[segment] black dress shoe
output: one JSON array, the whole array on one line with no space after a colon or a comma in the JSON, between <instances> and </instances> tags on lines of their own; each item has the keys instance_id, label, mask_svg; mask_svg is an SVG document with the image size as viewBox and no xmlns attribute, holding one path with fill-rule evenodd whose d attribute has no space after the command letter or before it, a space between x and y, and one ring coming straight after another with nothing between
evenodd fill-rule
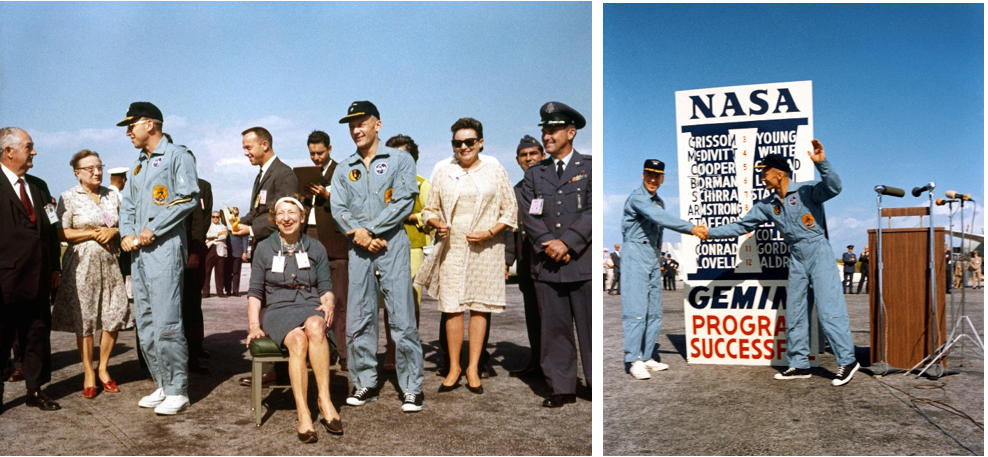
<instances>
[{"instance_id":1,"label":"black dress shoe","mask_svg":"<svg viewBox=\"0 0 988 457\"><path fill-rule=\"evenodd\" d=\"M210 371L207 367L203 366L199 361L191 358L188 362L188 371L195 374L202 375L208 374Z\"/></svg>"},{"instance_id":2,"label":"black dress shoe","mask_svg":"<svg viewBox=\"0 0 988 457\"><path fill-rule=\"evenodd\" d=\"M482 385L480 386L475 387L467 385L467 389L471 392L475 394L483 394L484 390Z\"/></svg>"},{"instance_id":3,"label":"black dress shoe","mask_svg":"<svg viewBox=\"0 0 988 457\"><path fill-rule=\"evenodd\" d=\"M262 374L262 387L267 388L274 384L277 379L277 375L274 373L269 374ZM247 377L240 378L238 382L241 386L248 387L252 386L252 376L245 376Z\"/></svg>"},{"instance_id":4,"label":"black dress shoe","mask_svg":"<svg viewBox=\"0 0 988 457\"><path fill-rule=\"evenodd\" d=\"M567 404L571 403L575 403L576 394L553 394L544 400L543 405L544 407L555 408L561 407Z\"/></svg>"},{"instance_id":5,"label":"black dress shoe","mask_svg":"<svg viewBox=\"0 0 988 457\"><path fill-rule=\"evenodd\" d=\"M543 373L540 367L536 365L537 366L529 366L521 370L512 371L508 372L510 377L525 378L529 378L542 377Z\"/></svg>"},{"instance_id":6,"label":"black dress shoe","mask_svg":"<svg viewBox=\"0 0 988 457\"><path fill-rule=\"evenodd\" d=\"M343 435L344 433L341 423L340 419L333 419L332 421L328 421L324 418L319 421L324 426L328 433L335 435Z\"/></svg>"},{"instance_id":7,"label":"black dress shoe","mask_svg":"<svg viewBox=\"0 0 988 457\"><path fill-rule=\"evenodd\" d=\"M58 403L46 396L43 392L38 391L33 393L28 393L26 401L26 405L32 407L36 407L44 411L53 411L61 409Z\"/></svg>"},{"instance_id":8,"label":"black dress shoe","mask_svg":"<svg viewBox=\"0 0 988 457\"><path fill-rule=\"evenodd\" d=\"M203 358L207 359L211 358L211 354L207 351L203 349L201 349L197 351L196 356L199 358Z\"/></svg>"},{"instance_id":9,"label":"black dress shoe","mask_svg":"<svg viewBox=\"0 0 988 457\"><path fill-rule=\"evenodd\" d=\"M456 384L448 386L443 384L440 384L440 385L437 392L442 393L450 392L458 388L459 388L460 384L456 382Z\"/></svg>"}]
</instances>

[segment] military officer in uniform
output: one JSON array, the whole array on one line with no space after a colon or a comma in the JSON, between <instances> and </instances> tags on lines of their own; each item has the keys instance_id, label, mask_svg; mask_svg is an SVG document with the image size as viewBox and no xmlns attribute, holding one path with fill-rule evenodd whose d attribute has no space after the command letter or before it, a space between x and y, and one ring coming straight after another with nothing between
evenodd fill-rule
<instances>
[{"instance_id":1,"label":"military officer in uniform","mask_svg":"<svg viewBox=\"0 0 988 457\"><path fill-rule=\"evenodd\" d=\"M117 126L125 126L135 148L141 149L141 154L131 168L120 209L121 248L131 253L136 323L143 353L158 389L138 402L140 407L155 408L156 413L166 415L175 414L189 407L187 378L188 348L184 333L181 308L185 265L187 261L186 232L183 221L198 204L198 185L195 159L186 148L172 144L162 133L163 116L156 106L147 102L136 102L131 104L126 116Z\"/></svg>"},{"instance_id":2,"label":"military officer in uniform","mask_svg":"<svg viewBox=\"0 0 988 457\"><path fill-rule=\"evenodd\" d=\"M675 217L664 209L664 201L657 195L657 191L664 181L664 163L655 159L649 159L644 162L643 184L631 193L625 202L622 219L623 251L625 274L620 286L622 290L622 318L624 342L624 362L629 373L638 380L651 378L649 371L667 370L669 365L653 360L653 349L661 328L663 310L661 284L664 275L663 266L669 268L661 252L663 231L666 228L688 235L693 228L692 224Z\"/></svg>"},{"instance_id":3,"label":"military officer in uniform","mask_svg":"<svg viewBox=\"0 0 988 457\"><path fill-rule=\"evenodd\" d=\"M592 185L591 156L581 154L573 149L573 141L578 130L586 125L585 117L572 108L560 102L548 102L540 110L543 146L550 157L528 168L523 181L519 210L527 235L533 246L532 271L542 323L541 367L552 393L542 404L546 407L560 407L575 402L577 379L576 343L573 333L574 321L578 335L585 382L590 386L592 369L591 317L592 267L595 256L588 254L592 233L591 189Z\"/></svg>"},{"instance_id":4,"label":"military officer in uniform","mask_svg":"<svg viewBox=\"0 0 988 457\"><path fill-rule=\"evenodd\" d=\"M854 253L853 254L854 245L847 245L847 252L842 255L843 267L843 290L846 295L852 293L853 287L853 275L855 271L855 264L858 262Z\"/></svg>"},{"instance_id":5,"label":"military officer in uniform","mask_svg":"<svg viewBox=\"0 0 988 457\"><path fill-rule=\"evenodd\" d=\"M860 366L855 357L847 310L839 275L834 271L833 250L826 236L823 203L841 192L841 181L826 159L822 144L814 138L812 152L807 153L821 175L821 180L803 183L790 183L791 166L780 154L767 154L756 168L762 169L762 180L771 195L756 202L750 211L738 222L708 229L701 227L700 238L731 238L750 232L763 223L773 222L790 248L790 261L786 310L788 370L774 376L781 380L809 378L811 373L808 359L809 349L808 286L812 284L822 330L835 354L839 366L833 386L846 385Z\"/></svg>"},{"instance_id":6,"label":"military officer in uniform","mask_svg":"<svg viewBox=\"0 0 988 457\"><path fill-rule=\"evenodd\" d=\"M423 354L415 318L415 310L410 269L410 242L403 224L412 211L418 191L415 162L407 152L381 145L378 133L382 125L377 107L367 100L352 103L339 123L347 123L357 151L339 163L332 177L330 204L333 220L349 238L349 290L346 327L349 369L354 393L346 400L349 405L358 406L378 399L377 360L379 294L383 295L396 348L396 365L399 387L403 394L402 412L414 412L422 410Z\"/></svg>"}]
</instances>

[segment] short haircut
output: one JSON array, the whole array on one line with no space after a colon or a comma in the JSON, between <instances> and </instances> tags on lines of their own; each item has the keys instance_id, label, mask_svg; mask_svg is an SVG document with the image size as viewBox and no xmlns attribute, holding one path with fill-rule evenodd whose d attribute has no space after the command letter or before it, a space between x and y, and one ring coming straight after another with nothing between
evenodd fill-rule
<instances>
[{"instance_id":1,"label":"short haircut","mask_svg":"<svg viewBox=\"0 0 988 457\"><path fill-rule=\"evenodd\" d=\"M398 134L387 140L386 145L388 147L399 149L402 146L407 146L408 151L416 163L419 156L418 146L411 137L402 134Z\"/></svg>"},{"instance_id":2,"label":"short haircut","mask_svg":"<svg viewBox=\"0 0 988 457\"><path fill-rule=\"evenodd\" d=\"M458 119L451 127L451 131L454 135L457 131L465 129L470 129L474 130L477 134L479 139L484 138L483 131L483 127L481 122L475 119L467 117Z\"/></svg>"},{"instance_id":3,"label":"short haircut","mask_svg":"<svg viewBox=\"0 0 988 457\"><path fill-rule=\"evenodd\" d=\"M87 149L83 149L73 155L69 162L71 167L75 169L80 161L85 158L93 156L99 158L98 153Z\"/></svg>"},{"instance_id":4,"label":"short haircut","mask_svg":"<svg viewBox=\"0 0 988 457\"><path fill-rule=\"evenodd\" d=\"M307 227L308 215L311 209L311 194L308 198L298 193L287 195L287 196L295 199L302 203L305 207L300 210L300 227L301 233L305 233ZM268 219L271 224L277 225L276 220L277 206L277 199L269 208L268 213ZM298 206L292 203L293 206Z\"/></svg>"},{"instance_id":5,"label":"short haircut","mask_svg":"<svg viewBox=\"0 0 988 457\"><path fill-rule=\"evenodd\" d=\"M309 135L307 140L307 144L322 144L328 149L330 146L330 137L327 133L317 130L313 130Z\"/></svg>"},{"instance_id":6,"label":"short haircut","mask_svg":"<svg viewBox=\"0 0 988 457\"><path fill-rule=\"evenodd\" d=\"M257 136L263 141L268 141L269 147L273 149L273 139L271 133L266 129L262 127L256 126L258 127L252 127L242 132L242 135L245 136L249 133L253 133Z\"/></svg>"},{"instance_id":7,"label":"short haircut","mask_svg":"<svg viewBox=\"0 0 988 457\"><path fill-rule=\"evenodd\" d=\"M24 129L17 127L5 127L0 129L0 152L7 147L16 147L20 145L20 140L18 133L27 133Z\"/></svg>"}]
</instances>

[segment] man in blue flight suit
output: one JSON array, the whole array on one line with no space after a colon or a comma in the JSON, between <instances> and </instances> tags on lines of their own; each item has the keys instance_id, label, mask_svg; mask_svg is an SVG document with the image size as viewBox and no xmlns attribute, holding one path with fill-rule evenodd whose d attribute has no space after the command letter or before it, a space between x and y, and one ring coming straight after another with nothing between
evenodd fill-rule
<instances>
[{"instance_id":1,"label":"man in blue flight suit","mask_svg":"<svg viewBox=\"0 0 988 457\"><path fill-rule=\"evenodd\" d=\"M701 238L732 238L750 232L763 223L773 222L790 247L790 258L786 312L788 369L774 377L781 380L809 378L811 373L808 357L809 349L808 286L812 284L822 329L832 348L839 366L833 386L846 385L860 367L854 356L854 346L849 326L849 318L841 289L840 278L834 269L833 250L826 236L823 203L841 192L841 181L827 161L822 144L814 138L812 152L807 153L821 175L821 180L802 183L790 183L791 166L780 154L767 154L756 168L762 168L761 178L771 195L756 202L750 211L738 222L705 230L701 227Z\"/></svg>"},{"instance_id":2,"label":"man in blue flight suit","mask_svg":"<svg viewBox=\"0 0 988 457\"><path fill-rule=\"evenodd\" d=\"M126 126L128 137L141 153L128 174L127 186L121 193L120 224L121 248L131 254L136 324L142 351L158 389L138 402L140 407L154 408L156 414L173 415L189 406L187 373L188 353L181 312L184 268L187 261L186 232L183 221L198 205L198 185L195 159L186 148L172 144L162 133L163 116L156 106L147 102L136 102L131 104L126 117L116 126Z\"/></svg>"},{"instance_id":3,"label":"man in blue flight suit","mask_svg":"<svg viewBox=\"0 0 988 457\"><path fill-rule=\"evenodd\" d=\"M586 125L585 117L572 108L560 102L548 102L540 110L543 146L550 157L528 168L523 181L519 211L525 230L534 250L531 273L534 280L542 326L541 367L552 394L543 401L543 407L559 407L575 402L577 378L576 344L573 334L574 321L579 341L585 381L589 388L592 378L591 306L592 292L592 273L595 256L588 254L592 233L591 185L592 181L591 156L581 154L573 149L573 141L578 130Z\"/></svg>"},{"instance_id":4,"label":"man in blue flight suit","mask_svg":"<svg viewBox=\"0 0 988 457\"><path fill-rule=\"evenodd\" d=\"M357 101L350 105L347 115L339 122L349 124L350 134L357 147L357 151L339 163L333 175L330 201L332 217L341 230L350 237L349 256L349 289L346 326L349 368L354 389L347 403L356 407L378 399L377 360L379 295L383 295L392 335L396 346L396 364L399 386L403 395L402 412L416 412L422 410L423 354L415 319L415 310L410 269L410 242L403 224L412 211L418 191L415 162L407 152L380 145L378 133L382 125L377 108L370 101Z\"/></svg>"},{"instance_id":5,"label":"man in blue flight suit","mask_svg":"<svg viewBox=\"0 0 988 457\"><path fill-rule=\"evenodd\" d=\"M854 246L849 244L847 247L848 251L842 255L844 279L843 280L843 290L846 295L852 293L853 287L853 275L855 271L855 265L857 262L856 256L853 252Z\"/></svg>"},{"instance_id":6,"label":"man in blue flight suit","mask_svg":"<svg viewBox=\"0 0 988 457\"><path fill-rule=\"evenodd\" d=\"M623 251L625 274L620 286L622 290L622 319L626 370L637 379L650 379L649 370L659 371L668 369L668 365L655 361L653 357L653 349L660 331L663 313L661 282L663 278L663 266L665 261L661 252L663 229L667 228L688 235L693 228L692 224L675 217L664 209L664 202L656 193L664 181L664 163L655 159L649 159L644 162L643 184L631 193L625 202L622 219Z\"/></svg>"}]
</instances>

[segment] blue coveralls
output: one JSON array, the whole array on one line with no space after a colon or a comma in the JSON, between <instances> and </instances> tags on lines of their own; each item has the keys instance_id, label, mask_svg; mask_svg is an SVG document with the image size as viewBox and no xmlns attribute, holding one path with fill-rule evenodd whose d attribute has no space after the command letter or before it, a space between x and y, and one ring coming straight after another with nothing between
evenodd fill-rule
<instances>
[{"instance_id":1,"label":"blue coveralls","mask_svg":"<svg viewBox=\"0 0 988 457\"><path fill-rule=\"evenodd\" d=\"M165 395L187 395L187 372L188 350L183 328L181 311L184 269L187 259L186 232L182 222L198 205L198 182L195 159L187 149L170 143L167 138L162 138L149 159L143 149L138 160L128 172L127 188L123 191L120 212L120 236L138 236L146 227L156 236L150 244L130 253L131 258L136 327L148 367L157 386L164 389Z\"/></svg>"},{"instance_id":2,"label":"blue coveralls","mask_svg":"<svg viewBox=\"0 0 988 457\"><path fill-rule=\"evenodd\" d=\"M643 184L632 193L625 202L622 223L623 243L621 251L624 270L621 285L622 320L623 326L625 362L631 363L650 359L654 345L659 335L663 313L661 284L663 259L661 252L663 228L668 228L687 235L694 225L675 217L664 209L664 201L657 195L650 194Z\"/></svg>"},{"instance_id":3,"label":"blue coveralls","mask_svg":"<svg viewBox=\"0 0 988 457\"><path fill-rule=\"evenodd\" d=\"M410 244L403 222L412 212L418 190L414 159L406 152L380 145L370 165L366 168L359 153L354 153L338 165L332 177L331 212L335 222L344 233L363 227L387 242L387 247L374 254L356 245L350 235L348 272L350 284L347 307L347 337L348 359L351 380L357 389L377 387L378 297L383 296L391 330L396 346L396 364L399 386L403 393L420 393L423 380L423 353L416 324L410 267Z\"/></svg>"},{"instance_id":4,"label":"blue coveralls","mask_svg":"<svg viewBox=\"0 0 988 457\"><path fill-rule=\"evenodd\" d=\"M841 181L827 160L815 164L822 180L803 183L790 183L784 200L773 192L770 196L756 202L750 211L740 220L734 223L709 229L709 238L731 238L750 232L763 223L773 222L790 247L790 259L786 308L787 352L790 367L805 369L810 367L809 360L808 286L812 284L822 329L834 352L839 366L854 364L854 347L849 325L849 319L843 294L840 275L835 266L834 251L825 236L825 223L823 203L841 192Z\"/></svg>"}]
</instances>

